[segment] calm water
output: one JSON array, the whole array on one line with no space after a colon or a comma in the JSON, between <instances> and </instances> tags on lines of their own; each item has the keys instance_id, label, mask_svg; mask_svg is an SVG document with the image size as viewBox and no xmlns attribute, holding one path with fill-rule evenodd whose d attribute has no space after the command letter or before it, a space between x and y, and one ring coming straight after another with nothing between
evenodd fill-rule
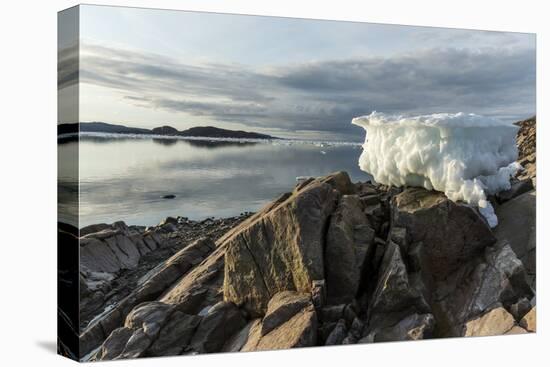
<instances>
[{"instance_id":1,"label":"calm water","mask_svg":"<svg viewBox=\"0 0 550 367\"><path fill-rule=\"evenodd\" d=\"M80 226L96 223L123 220L129 224L150 225L156 224L165 217L181 215L194 219L233 216L245 211L255 211L280 194L291 190L296 183L296 176L320 176L339 170L346 170L354 181L365 181L370 177L358 169L357 162L362 148L357 145L322 146L304 143L285 145L273 143L241 143L156 139L134 139L87 137L80 140ZM77 143L71 142L60 145L60 153L74 151ZM68 177L60 190L60 196L66 190L75 190ZM161 199L166 194L176 195L176 199Z\"/></svg>"}]
</instances>

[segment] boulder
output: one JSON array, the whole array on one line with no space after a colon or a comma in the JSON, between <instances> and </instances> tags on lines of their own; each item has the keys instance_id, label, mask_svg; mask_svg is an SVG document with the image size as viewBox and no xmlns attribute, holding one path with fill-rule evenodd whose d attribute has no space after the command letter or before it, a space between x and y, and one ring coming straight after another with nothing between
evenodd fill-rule
<instances>
[{"instance_id":1,"label":"boulder","mask_svg":"<svg viewBox=\"0 0 550 367\"><path fill-rule=\"evenodd\" d=\"M197 329L190 342L190 348L193 352L200 353L208 353L219 352L230 337L242 329L246 325L246 321L241 312L233 303L227 302L220 302L209 309L206 315L202 319Z\"/></svg>"},{"instance_id":2,"label":"boulder","mask_svg":"<svg viewBox=\"0 0 550 367\"><path fill-rule=\"evenodd\" d=\"M514 317L517 320L521 320L531 309L533 307L528 299L524 297L519 300L519 301L515 303L510 306L509 311Z\"/></svg>"},{"instance_id":3,"label":"boulder","mask_svg":"<svg viewBox=\"0 0 550 367\"><path fill-rule=\"evenodd\" d=\"M375 234L363 212L361 201L357 195L344 195L340 200L336 209L331 217L326 237L325 254L325 273L327 285L327 303L331 304L350 303L358 293L361 276L365 270L364 266L369 263L375 249L374 240Z\"/></svg>"},{"instance_id":4,"label":"boulder","mask_svg":"<svg viewBox=\"0 0 550 367\"><path fill-rule=\"evenodd\" d=\"M187 347L196 329L200 322L201 317L193 315L188 315L178 311L176 311L170 316L165 325L160 331L157 338L149 348L147 351L147 356L156 356L179 355Z\"/></svg>"},{"instance_id":5,"label":"boulder","mask_svg":"<svg viewBox=\"0 0 550 367\"><path fill-rule=\"evenodd\" d=\"M126 344L121 354L113 359L126 359L137 358L141 357L152 343L152 339L150 335L146 333L143 329L136 329Z\"/></svg>"},{"instance_id":6,"label":"boulder","mask_svg":"<svg viewBox=\"0 0 550 367\"><path fill-rule=\"evenodd\" d=\"M346 327L346 323L344 319L340 319L332 331L328 336L325 341L325 345L341 345L346 337L348 333Z\"/></svg>"},{"instance_id":7,"label":"boulder","mask_svg":"<svg viewBox=\"0 0 550 367\"><path fill-rule=\"evenodd\" d=\"M143 303L137 306L130 312L126 318L124 327L135 329L141 328L145 333L153 339L158 333L168 317L175 308L171 305L156 301L154 302L149 302Z\"/></svg>"},{"instance_id":8,"label":"boulder","mask_svg":"<svg viewBox=\"0 0 550 367\"><path fill-rule=\"evenodd\" d=\"M499 224L494 230L496 238L502 241L507 241L517 256L524 264L531 286L535 289L536 281L536 191L530 191L514 198L497 207L495 211L499 219Z\"/></svg>"},{"instance_id":9,"label":"boulder","mask_svg":"<svg viewBox=\"0 0 550 367\"><path fill-rule=\"evenodd\" d=\"M258 214L247 220L225 237L221 246L226 248L225 259L224 299L243 307L254 317L262 316L266 312L268 303L272 296L280 291L293 290L303 293L311 293L312 281L324 279L324 262L323 258L325 234L329 216L333 211L340 195L330 184L315 180L295 191L287 199L283 198L275 203L269 204Z\"/></svg>"},{"instance_id":10,"label":"boulder","mask_svg":"<svg viewBox=\"0 0 550 367\"><path fill-rule=\"evenodd\" d=\"M317 319L315 310L313 305L308 305L287 321L262 337L261 332L258 330L252 334L241 351L271 350L297 348L302 347L315 346L317 342Z\"/></svg>"},{"instance_id":11,"label":"boulder","mask_svg":"<svg viewBox=\"0 0 550 367\"><path fill-rule=\"evenodd\" d=\"M439 282L433 291L434 297L432 307L438 321L439 334L450 336L457 336L464 335L464 329L468 321L476 318L492 309L504 306L508 308L524 298L530 299L534 294L528 283L523 265L517 258L507 243L499 243L486 249L484 256L467 263L459 270L448 277L446 281Z\"/></svg>"},{"instance_id":12,"label":"boulder","mask_svg":"<svg viewBox=\"0 0 550 367\"><path fill-rule=\"evenodd\" d=\"M110 237L104 239L111 249L120 263L122 269L132 269L136 267L138 263L140 258L140 254L135 245L126 237L118 233L117 235Z\"/></svg>"},{"instance_id":13,"label":"boulder","mask_svg":"<svg viewBox=\"0 0 550 367\"><path fill-rule=\"evenodd\" d=\"M121 268L121 263L108 245L103 241L93 238L80 238L80 268L89 271L98 272L117 273Z\"/></svg>"},{"instance_id":14,"label":"boulder","mask_svg":"<svg viewBox=\"0 0 550 367\"><path fill-rule=\"evenodd\" d=\"M329 184L343 195L351 195L356 194L356 189L355 185L351 181L349 175L344 171L339 171L326 176L319 179L320 182Z\"/></svg>"},{"instance_id":15,"label":"boulder","mask_svg":"<svg viewBox=\"0 0 550 367\"><path fill-rule=\"evenodd\" d=\"M431 338L435 327L435 317L431 314L413 314L406 317L394 325L371 332L368 338L372 342L402 341L409 340L418 340Z\"/></svg>"},{"instance_id":16,"label":"boulder","mask_svg":"<svg viewBox=\"0 0 550 367\"><path fill-rule=\"evenodd\" d=\"M159 223L159 226L162 226L166 224L171 224L176 225L178 224L178 220L176 218L169 216L167 217Z\"/></svg>"},{"instance_id":17,"label":"boulder","mask_svg":"<svg viewBox=\"0 0 550 367\"><path fill-rule=\"evenodd\" d=\"M278 293L269 301L266 315L265 316L262 321L261 334L263 336L287 321L293 316L312 302L309 295L290 291L284 291Z\"/></svg>"},{"instance_id":18,"label":"boulder","mask_svg":"<svg viewBox=\"0 0 550 367\"><path fill-rule=\"evenodd\" d=\"M147 302L138 305L130 311L126 318L123 328L115 329L103 343L101 346L99 358L101 360L137 358L142 356L156 338L159 332L164 325L166 320L174 310L173 306L158 302ZM88 350L93 347L92 342L97 339L87 334L100 332L103 333L115 328L120 317L120 313L110 313L107 315L116 315L117 318L105 328L99 320L96 327L88 329L83 335L84 339L84 344L81 336L81 347L84 346Z\"/></svg>"},{"instance_id":19,"label":"boulder","mask_svg":"<svg viewBox=\"0 0 550 367\"><path fill-rule=\"evenodd\" d=\"M185 274L197 263L202 261L214 250L215 245L210 237L202 237L180 250L159 266L154 269L141 278L139 283L143 289L140 293L145 294L156 294L157 296Z\"/></svg>"},{"instance_id":20,"label":"boulder","mask_svg":"<svg viewBox=\"0 0 550 367\"><path fill-rule=\"evenodd\" d=\"M221 301L223 297L222 288L223 290L224 264L225 248L218 246L213 252L186 274L178 279L174 283L160 298L161 301L175 305L179 311L189 314L197 314L207 306L211 306Z\"/></svg>"},{"instance_id":21,"label":"boulder","mask_svg":"<svg viewBox=\"0 0 550 367\"><path fill-rule=\"evenodd\" d=\"M464 334L464 336L485 336L502 335L513 329L515 322L513 316L502 307L494 309L479 317L466 323Z\"/></svg>"},{"instance_id":22,"label":"boulder","mask_svg":"<svg viewBox=\"0 0 550 367\"><path fill-rule=\"evenodd\" d=\"M485 247L494 244L496 240L487 224L477 211L471 207L463 204L453 202L445 197L443 193L417 188L409 188L392 198L392 227L406 228L407 238L409 243L416 246L418 260L421 264L424 281L428 283L444 279L470 259L481 253Z\"/></svg>"},{"instance_id":23,"label":"boulder","mask_svg":"<svg viewBox=\"0 0 550 367\"><path fill-rule=\"evenodd\" d=\"M121 354L128 341L133 334L134 330L126 327L120 327L122 328L115 329L108 337L102 345L99 352L96 357L99 360L111 360L115 358Z\"/></svg>"},{"instance_id":24,"label":"boulder","mask_svg":"<svg viewBox=\"0 0 550 367\"><path fill-rule=\"evenodd\" d=\"M421 293L412 285L409 279L406 266L403 260L399 246L391 242L387 246L380 266L377 285L372 296L368 310L369 328L371 330L390 326L409 315L414 314L423 314L429 312L429 308Z\"/></svg>"},{"instance_id":25,"label":"boulder","mask_svg":"<svg viewBox=\"0 0 550 367\"><path fill-rule=\"evenodd\" d=\"M238 352L242 350L249 341L258 340L261 336L261 328L262 320L258 318L250 321L238 332L234 334L231 338L227 340L222 349L222 352Z\"/></svg>"}]
</instances>

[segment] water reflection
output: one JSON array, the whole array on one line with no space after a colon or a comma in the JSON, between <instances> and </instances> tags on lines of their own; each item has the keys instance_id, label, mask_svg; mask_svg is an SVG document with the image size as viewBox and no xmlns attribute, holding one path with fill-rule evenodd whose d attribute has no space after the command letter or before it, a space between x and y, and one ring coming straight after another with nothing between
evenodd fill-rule
<instances>
[{"instance_id":1,"label":"water reflection","mask_svg":"<svg viewBox=\"0 0 550 367\"><path fill-rule=\"evenodd\" d=\"M169 215L181 215L196 219L212 216L219 217L236 215L244 211L255 211L280 194L294 188L296 176L321 176L337 170L346 170L354 180L366 180L370 178L358 168L357 161L361 152L360 147L352 146L317 147L309 144L283 145L268 143L247 143L211 141L157 139L171 141L166 143L150 139L109 139L93 137L80 140L80 226L100 222L123 220L131 224L152 225ZM161 197L170 194L176 195L174 199L168 200Z\"/></svg>"}]
</instances>

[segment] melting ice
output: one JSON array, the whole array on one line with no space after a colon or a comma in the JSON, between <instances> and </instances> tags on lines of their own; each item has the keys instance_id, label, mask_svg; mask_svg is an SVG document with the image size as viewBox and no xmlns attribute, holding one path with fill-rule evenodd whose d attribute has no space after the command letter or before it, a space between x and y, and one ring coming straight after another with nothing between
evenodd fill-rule
<instances>
[{"instance_id":1,"label":"melting ice","mask_svg":"<svg viewBox=\"0 0 550 367\"><path fill-rule=\"evenodd\" d=\"M510 177L522 167L514 161L517 159L516 135L518 126L475 114L458 113L454 114L444 113L412 117L394 116L374 112L367 116L357 117L352 120L353 124L363 127L367 132L362 154L359 159L360 168L373 176L376 182L388 185L401 186L421 186L427 189L440 191L453 201L464 201L479 208L491 227L497 226L498 221L493 209L486 196L510 188Z\"/></svg>"}]
</instances>

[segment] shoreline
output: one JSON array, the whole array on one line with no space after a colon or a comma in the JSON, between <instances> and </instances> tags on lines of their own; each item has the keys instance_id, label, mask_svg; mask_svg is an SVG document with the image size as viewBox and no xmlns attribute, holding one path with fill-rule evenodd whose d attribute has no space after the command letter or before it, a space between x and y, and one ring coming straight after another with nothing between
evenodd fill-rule
<instances>
[{"instance_id":1,"label":"shoreline","mask_svg":"<svg viewBox=\"0 0 550 367\"><path fill-rule=\"evenodd\" d=\"M173 135L143 134L121 133L91 132L82 132L78 133L71 133L61 134L57 136L58 140L67 141L74 139L84 138L88 137L92 138L119 139L140 139L144 140L153 139L174 140L193 141L231 142L234 143L267 143L284 145L301 144L309 144L314 145L325 144L328 146L360 146L364 143L361 141L357 142L351 141L335 140L311 139L271 138L242 138L220 137L183 136Z\"/></svg>"},{"instance_id":2,"label":"shoreline","mask_svg":"<svg viewBox=\"0 0 550 367\"><path fill-rule=\"evenodd\" d=\"M118 221L111 224L102 223L85 226L79 230L81 245L81 260L80 273L87 279L84 285L81 280L81 310L80 327L82 331L129 294L149 272L178 252L197 240L203 238L210 238L215 241L225 233L250 217L253 213L247 212L237 216L216 219L208 218L201 221L190 220L185 217L168 217L155 226L141 226L127 225L122 221ZM105 247L101 250L99 241L110 246L114 251L107 251L115 258L120 259L121 266L117 268L109 265L105 260Z\"/></svg>"},{"instance_id":3,"label":"shoreline","mask_svg":"<svg viewBox=\"0 0 550 367\"><path fill-rule=\"evenodd\" d=\"M481 335L478 327L495 309L507 316L515 330L524 333L532 331L522 321L527 312L535 308L535 268L531 261L532 251L508 233L516 233L514 216L508 217L496 231L491 230L474 208L450 201L441 193L420 188L398 188L351 181L344 171L324 177L306 179L256 213L222 219L206 219L200 222L171 217L152 227L127 226L122 222L85 227L80 239L81 309L80 339L83 353L92 360L112 359L109 349L112 339L123 338L118 333L125 329L135 310L154 313L158 309L171 314L175 308L200 324L192 340L173 350L171 346L180 336L165 324L167 335L158 351L144 347L136 356L241 351L338 344L349 344L406 339L409 328L420 327L423 331L418 337ZM278 327L306 344L293 344L294 337L278 340L269 332L264 336L248 335L232 349L225 350L247 325L267 325L270 302L290 302L288 292L299 298L305 307L299 314L305 327L296 329L290 320ZM521 209L526 213L532 211L536 190L525 192L518 190L500 198L497 209L514 213ZM202 328L232 328L224 338L213 331L207 342L200 339ZM508 289L505 283L493 281L517 273L518 288ZM457 284L430 280L440 280L462 272L469 274ZM387 281L392 289L406 282L413 293L385 291ZM490 326L492 335L506 334L509 330L498 324ZM114 251L115 266L105 259L106 246ZM264 289L264 282L281 283L281 290ZM449 293L446 299L434 300L428 296L434 292ZM224 319L235 316L240 322L225 327ZM474 290L487 286L491 293L478 295ZM411 303L411 310L396 309L401 303ZM432 308L442 307L444 314L432 314ZM469 308L472 302L483 304L483 309ZM499 298L508 292L513 296L500 302ZM210 324L210 318L220 318L221 323ZM466 293L458 292L455 287L468 289Z\"/></svg>"},{"instance_id":4,"label":"shoreline","mask_svg":"<svg viewBox=\"0 0 550 367\"><path fill-rule=\"evenodd\" d=\"M85 225L79 228L79 232L82 237L90 233L96 232L104 228L108 228L113 226L117 223L123 223L129 228L141 231L146 231L162 225L165 223L171 222L184 225L191 227L195 227L221 221L236 221L244 217L248 217L254 214L256 212L244 211L237 215L215 217L217 216L211 216L200 219L190 219L189 217L181 216L168 216L162 219L156 224L132 224L123 219L116 220L109 223L106 221L97 222Z\"/></svg>"}]
</instances>

